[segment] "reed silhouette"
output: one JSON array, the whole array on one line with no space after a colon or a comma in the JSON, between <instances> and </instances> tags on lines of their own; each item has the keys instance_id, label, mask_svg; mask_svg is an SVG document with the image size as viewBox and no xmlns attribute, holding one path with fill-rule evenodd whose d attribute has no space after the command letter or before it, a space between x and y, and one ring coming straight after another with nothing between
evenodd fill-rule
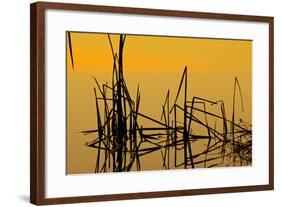
<instances>
[{"instance_id":1,"label":"reed silhouette","mask_svg":"<svg viewBox=\"0 0 281 207\"><path fill-rule=\"evenodd\" d=\"M97 154L94 173L107 172L120 172L131 171L133 168L139 171L142 170L141 157L148 156L152 153L161 153L162 161L162 169L181 168L188 169L200 167L209 168L217 166L237 166L250 165L252 162L252 132L251 125L240 119L236 123L236 104L239 99L242 111L244 110L242 93L238 78L235 77L233 95L232 115L230 119L226 116L224 100L208 100L201 97L194 97L190 100L187 99L187 89L188 79L187 66L184 67L183 71L175 99L171 104L170 96L171 92L168 88L162 107L161 117L159 120L152 117L139 111L141 100L140 86L137 87L135 101L131 96L123 75L123 51L126 40L126 35L121 34L119 38L119 46L118 51L114 51L110 34L107 35L112 55L112 78L110 84L106 83L100 84L94 76L95 86L93 92L95 100L97 128L81 131L85 135L94 134L94 140L86 144L87 147L96 148ZM70 33L68 33L69 48L73 70L74 70L74 61ZM149 126L141 126L139 119L144 119L153 123L153 127ZM193 124L203 129L201 133L196 133L193 129ZM215 113L207 109L210 106L218 108L219 113ZM209 122L210 119L215 120L214 127ZM200 144L200 152L193 147ZM215 123L219 123L224 127L218 128ZM179 100L180 93L184 99Z\"/></svg>"}]
</instances>

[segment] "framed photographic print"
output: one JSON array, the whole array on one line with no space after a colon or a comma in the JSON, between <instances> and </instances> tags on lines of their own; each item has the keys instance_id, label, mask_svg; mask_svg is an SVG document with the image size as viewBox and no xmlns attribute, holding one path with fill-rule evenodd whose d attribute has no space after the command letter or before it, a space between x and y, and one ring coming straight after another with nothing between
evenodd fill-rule
<instances>
[{"instance_id":1,"label":"framed photographic print","mask_svg":"<svg viewBox=\"0 0 281 207\"><path fill-rule=\"evenodd\" d=\"M31 202L36 205L162 197L267 190L274 189L273 104L273 17L163 10L59 3L39 2L31 4L31 73L30 129L31 139L30 155L31 163L30 185Z\"/></svg>"}]
</instances>

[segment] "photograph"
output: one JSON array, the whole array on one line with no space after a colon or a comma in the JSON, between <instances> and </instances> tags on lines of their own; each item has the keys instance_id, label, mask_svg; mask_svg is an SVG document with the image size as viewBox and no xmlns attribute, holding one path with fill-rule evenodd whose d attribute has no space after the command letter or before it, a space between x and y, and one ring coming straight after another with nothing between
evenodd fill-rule
<instances>
[{"instance_id":1,"label":"photograph","mask_svg":"<svg viewBox=\"0 0 281 207\"><path fill-rule=\"evenodd\" d=\"M66 75L66 174L99 173L163 170L184 170L188 173L195 168L242 167L252 167L252 162L252 135L252 39L242 39L204 38L180 36L169 36L133 34L104 33L73 31L65 31Z\"/></svg>"},{"instance_id":2,"label":"photograph","mask_svg":"<svg viewBox=\"0 0 281 207\"><path fill-rule=\"evenodd\" d=\"M210 12L202 10L157 9L152 7L133 7L106 5L61 3L55 2L35 2L30 5L30 193L30 202L37 205L108 201L227 193L270 190L274 189L274 22L274 16L237 13Z\"/></svg>"}]
</instances>

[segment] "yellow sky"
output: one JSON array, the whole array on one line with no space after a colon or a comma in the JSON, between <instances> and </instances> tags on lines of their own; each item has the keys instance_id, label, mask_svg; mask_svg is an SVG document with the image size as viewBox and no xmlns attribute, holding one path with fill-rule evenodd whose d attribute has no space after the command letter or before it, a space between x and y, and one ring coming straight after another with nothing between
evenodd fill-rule
<instances>
[{"instance_id":1,"label":"yellow sky","mask_svg":"<svg viewBox=\"0 0 281 207\"><path fill-rule=\"evenodd\" d=\"M124 66L129 70L150 70L150 69L163 71L164 70L171 70L171 68L181 68L188 63L189 68L193 68L193 70L207 72L211 70L222 71L231 70L229 71L240 70L244 71L251 66L251 60L248 55L251 55L251 41L224 40L208 39L185 38L169 37L164 37L160 38L156 36L135 36L129 35L126 39L124 50ZM109 42L106 34L80 33L71 33L72 43L75 59L75 64L78 69L79 67L79 72L100 69L107 69L112 67L111 63L112 57ZM116 52L119 42L118 35L111 35L112 40Z\"/></svg>"}]
</instances>

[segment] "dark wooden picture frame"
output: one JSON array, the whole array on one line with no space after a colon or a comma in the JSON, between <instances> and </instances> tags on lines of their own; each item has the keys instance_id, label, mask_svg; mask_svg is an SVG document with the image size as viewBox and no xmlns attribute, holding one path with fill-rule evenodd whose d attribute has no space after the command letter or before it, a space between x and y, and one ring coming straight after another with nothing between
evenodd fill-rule
<instances>
[{"instance_id":1,"label":"dark wooden picture frame","mask_svg":"<svg viewBox=\"0 0 281 207\"><path fill-rule=\"evenodd\" d=\"M73 4L59 3L37 2L30 5L30 96L30 187L30 202L37 205L71 203L102 201L115 200L150 198L161 197L182 196L204 194L231 193L236 192L270 190L274 190L274 110L274 100L273 96L274 92L273 85L274 87L273 69L274 57L273 53L274 49L273 39L274 29L274 17L223 14L165 10L133 8ZM79 11L116 13L144 15L184 17L206 19L229 20L255 22L264 22L269 24L269 117L269 183L264 185L216 188L189 190L164 191L121 194L100 195L56 198L46 198L45 195L45 99L46 101L45 92L45 11L48 9L53 9Z\"/></svg>"}]
</instances>

